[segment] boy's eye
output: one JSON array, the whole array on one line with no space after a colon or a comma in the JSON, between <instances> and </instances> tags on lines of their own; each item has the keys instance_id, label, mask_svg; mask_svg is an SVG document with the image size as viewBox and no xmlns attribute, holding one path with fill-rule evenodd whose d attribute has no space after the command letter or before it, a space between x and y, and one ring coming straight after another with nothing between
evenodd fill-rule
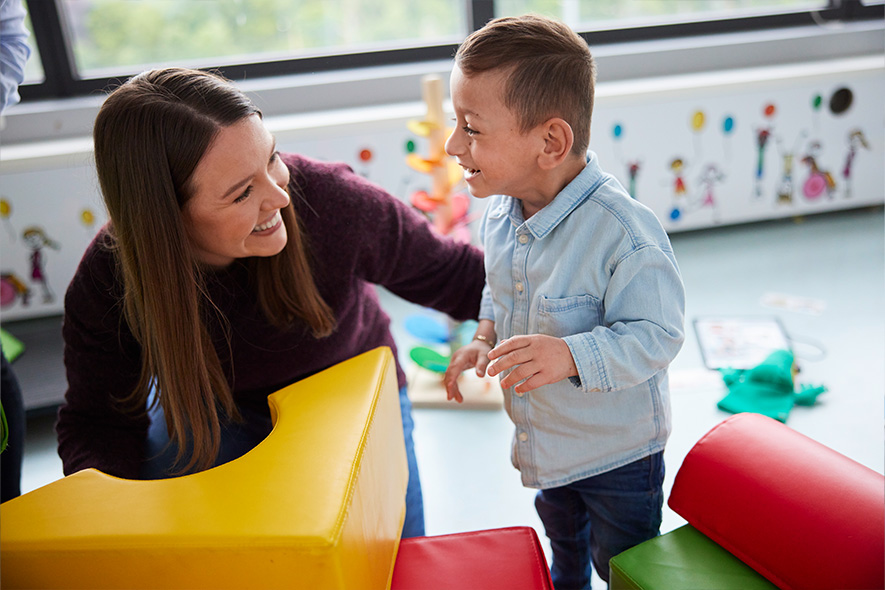
<instances>
[{"instance_id":1,"label":"boy's eye","mask_svg":"<svg viewBox=\"0 0 885 590\"><path fill-rule=\"evenodd\" d=\"M239 203L243 201L249 197L252 191L252 186L249 186L243 193L234 200L234 203Z\"/></svg>"},{"instance_id":2,"label":"boy's eye","mask_svg":"<svg viewBox=\"0 0 885 590\"><path fill-rule=\"evenodd\" d=\"M469 125L466 125L462 127L462 129L468 136L472 136L478 133L476 130L472 129Z\"/></svg>"}]
</instances>

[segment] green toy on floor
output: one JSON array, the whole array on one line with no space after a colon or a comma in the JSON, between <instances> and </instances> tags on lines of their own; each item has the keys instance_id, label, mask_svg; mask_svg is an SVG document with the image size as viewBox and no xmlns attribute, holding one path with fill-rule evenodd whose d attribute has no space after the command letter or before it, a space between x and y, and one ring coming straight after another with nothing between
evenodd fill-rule
<instances>
[{"instance_id":1,"label":"green toy on floor","mask_svg":"<svg viewBox=\"0 0 885 590\"><path fill-rule=\"evenodd\" d=\"M721 409L732 413L751 412L762 414L785 423L793 405L811 406L815 404L817 397L828 389L824 386L801 385L798 392L794 380L797 370L793 353L788 350L775 350L762 363L750 369L719 369L729 393L716 405Z\"/></svg>"},{"instance_id":2,"label":"green toy on floor","mask_svg":"<svg viewBox=\"0 0 885 590\"><path fill-rule=\"evenodd\" d=\"M3 329L0 329L0 345L8 362L13 362L24 350L24 344L10 333ZM9 431L5 413L0 403L0 454L4 451L8 445Z\"/></svg>"}]
</instances>

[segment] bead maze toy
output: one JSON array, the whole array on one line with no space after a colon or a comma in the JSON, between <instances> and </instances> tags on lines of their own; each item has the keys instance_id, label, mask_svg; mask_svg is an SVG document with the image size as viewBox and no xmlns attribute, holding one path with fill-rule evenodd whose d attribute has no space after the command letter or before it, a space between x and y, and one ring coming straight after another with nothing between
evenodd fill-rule
<instances>
[{"instance_id":1,"label":"bead maze toy","mask_svg":"<svg viewBox=\"0 0 885 590\"><path fill-rule=\"evenodd\" d=\"M437 231L444 235L450 235L461 241L470 242L470 236L466 226L468 222L469 198L462 192L454 192L462 182L462 171L455 161L445 153L445 143L452 130L446 126L443 105L443 85L440 76L428 75L422 79L422 95L427 107L427 114L424 120L412 120L407 124L410 131L420 137L427 138L428 154L425 158L412 152L407 157L407 164L414 170L431 176L432 182L430 191L417 191L411 195L410 201L413 206L428 215Z\"/></svg>"},{"instance_id":2,"label":"bead maze toy","mask_svg":"<svg viewBox=\"0 0 885 590\"><path fill-rule=\"evenodd\" d=\"M422 79L422 95L427 107L426 119L409 121L408 127L411 132L428 140L427 157L412 153L407 156L407 164L414 170L431 176L431 190L418 190L411 195L410 201L413 206L427 215L437 232L463 242L469 242L469 197L464 193L455 191L462 183L462 169L445 152L445 143L452 130L446 126L443 105L443 83L439 76L429 75ZM410 357L416 364L408 370L410 399L418 407L459 407L448 400L440 376L445 372L451 353L460 346L465 331L475 329L475 323L463 324L441 321L422 315L416 315L406 319L406 330L423 343L410 349ZM464 401L460 407L497 409L503 407L503 396L496 380L477 377L468 370L460 380ZM437 348L447 349L448 354L440 352Z\"/></svg>"},{"instance_id":3,"label":"bead maze toy","mask_svg":"<svg viewBox=\"0 0 885 590\"><path fill-rule=\"evenodd\" d=\"M470 341L476 328L476 321L457 323L450 320L444 321L425 315L417 314L405 319L405 329L424 344L412 347L409 355L414 364L406 369L410 399L415 407L488 409L503 409L503 395L497 378L487 377L478 377L473 370L465 371L459 378L458 382L463 398L460 404L447 400L445 388L442 382L442 376L445 372L452 354L461 346Z\"/></svg>"}]
</instances>

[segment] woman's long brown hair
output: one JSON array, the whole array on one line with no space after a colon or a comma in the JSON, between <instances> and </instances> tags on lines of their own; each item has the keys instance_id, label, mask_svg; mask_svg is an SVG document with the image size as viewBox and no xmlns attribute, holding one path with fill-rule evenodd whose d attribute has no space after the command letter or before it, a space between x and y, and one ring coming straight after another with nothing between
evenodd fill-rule
<instances>
[{"instance_id":1,"label":"woman's long brown hair","mask_svg":"<svg viewBox=\"0 0 885 590\"><path fill-rule=\"evenodd\" d=\"M243 93L222 77L202 71L173 68L148 71L127 81L110 94L97 115L94 128L95 159L98 178L111 221L110 228L116 240L118 266L124 286L124 317L142 349L141 375L135 389L123 402L129 411L145 411L151 387L163 409L171 442L178 447L175 474L210 467L218 454L222 419L241 419L205 322L214 321L226 322L208 298L201 267L192 253L180 211L190 196L190 182L194 170L219 130L260 112ZM291 204L281 211L288 234L288 243L279 255L246 260L256 280L258 300L270 323L285 329L299 318L308 324L317 338L330 334L334 327L333 313L318 292L310 269L306 242ZM194 451L187 457L190 442Z\"/></svg>"}]
</instances>

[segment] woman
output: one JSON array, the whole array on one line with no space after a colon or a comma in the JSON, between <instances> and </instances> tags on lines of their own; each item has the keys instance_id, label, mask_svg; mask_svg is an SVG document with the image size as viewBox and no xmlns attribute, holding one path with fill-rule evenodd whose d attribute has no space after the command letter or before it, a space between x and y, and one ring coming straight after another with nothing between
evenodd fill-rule
<instances>
[{"instance_id":1,"label":"woman","mask_svg":"<svg viewBox=\"0 0 885 590\"><path fill-rule=\"evenodd\" d=\"M240 456L264 438L271 429L267 396L280 388L379 345L396 349L373 285L382 285L405 299L446 312L457 319L476 318L484 276L480 251L436 235L420 216L343 165L322 163L293 154L280 154L257 109L234 85L214 74L175 68L150 71L132 78L110 94L96 118L94 133L96 169L110 220L88 248L66 293L64 326L65 358L69 388L58 421L59 451L66 475L89 466L123 478L153 478L198 471ZM403 370L397 365L410 475L404 536L423 536L423 504L411 436L412 423Z\"/></svg>"}]
</instances>

